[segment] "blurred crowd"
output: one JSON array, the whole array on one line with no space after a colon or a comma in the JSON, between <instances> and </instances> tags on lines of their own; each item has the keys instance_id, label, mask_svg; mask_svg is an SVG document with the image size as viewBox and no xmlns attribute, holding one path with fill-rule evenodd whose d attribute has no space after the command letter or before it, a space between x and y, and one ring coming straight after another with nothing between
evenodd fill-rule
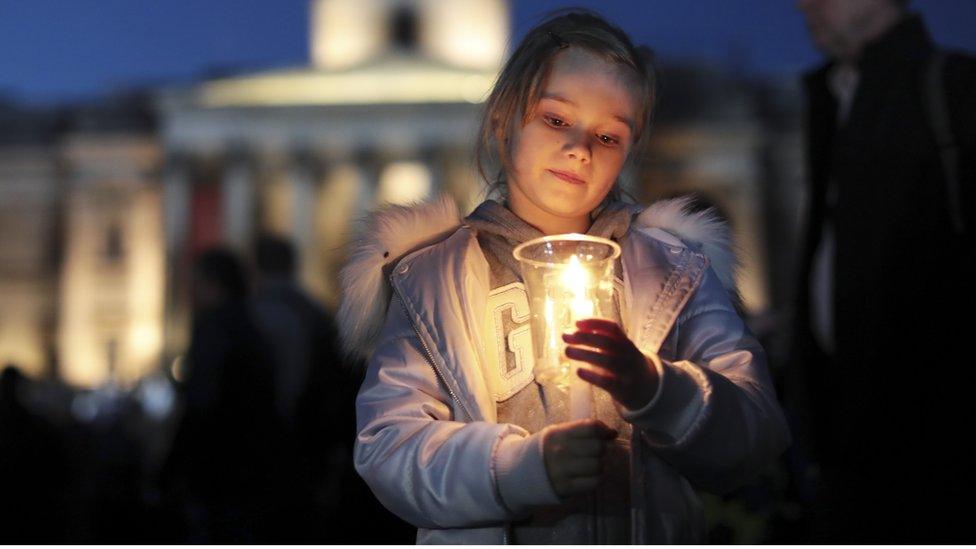
<instances>
[{"instance_id":1,"label":"blurred crowd","mask_svg":"<svg viewBox=\"0 0 976 549\"><path fill-rule=\"evenodd\" d=\"M65 387L42 386L23 377L13 364L3 370L0 398L0 469L4 476L0 500L4 542L285 543L413 543L414 530L382 508L352 467L352 445L355 434L354 399L362 369L340 353L333 318L295 281L295 251L287 241L266 235L257 241L250 266L229 249L214 248L201 253L194 265L192 335L182 362L183 379L150 379L137 391L102 390L73 396ZM165 414L166 385L176 388L175 404ZM55 410L50 402L71 402L70 410ZM365 518L375 529L350 528Z\"/></svg>"}]
</instances>

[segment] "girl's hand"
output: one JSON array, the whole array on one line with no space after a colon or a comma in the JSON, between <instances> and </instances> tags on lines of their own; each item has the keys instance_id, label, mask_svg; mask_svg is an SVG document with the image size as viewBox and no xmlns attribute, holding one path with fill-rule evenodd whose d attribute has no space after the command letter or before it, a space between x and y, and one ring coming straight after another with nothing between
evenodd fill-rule
<instances>
[{"instance_id":1,"label":"girl's hand","mask_svg":"<svg viewBox=\"0 0 976 549\"><path fill-rule=\"evenodd\" d=\"M589 319L576 322L577 332L563 335L563 340L567 343L566 356L571 359L586 362L594 368L578 368L578 374L580 378L605 390L619 403L629 410L639 410L648 404L657 390L659 379L658 373L653 363L630 340L616 322L600 319Z\"/></svg>"},{"instance_id":2,"label":"girl's hand","mask_svg":"<svg viewBox=\"0 0 976 549\"><path fill-rule=\"evenodd\" d=\"M547 428L546 432L543 436L543 450L545 467L555 492L560 498L591 491L599 485L602 474L602 457L608 444L612 442L618 433L599 420L587 419L557 424Z\"/></svg>"}]
</instances>

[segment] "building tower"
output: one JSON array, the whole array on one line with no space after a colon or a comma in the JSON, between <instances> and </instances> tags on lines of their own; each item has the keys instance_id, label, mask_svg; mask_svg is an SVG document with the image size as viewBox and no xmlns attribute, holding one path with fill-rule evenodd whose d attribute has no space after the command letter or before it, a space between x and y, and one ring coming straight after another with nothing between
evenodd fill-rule
<instances>
[{"instance_id":1,"label":"building tower","mask_svg":"<svg viewBox=\"0 0 976 549\"><path fill-rule=\"evenodd\" d=\"M313 0L310 4L310 65L211 80L190 88L162 91L157 100L163 145L168 160L165 167L167 256L170 266L166 346L171 357L186 345L186 291L175 274L187 268L182 262L207 245L225 243L246 254L255 234L266 230L289 238L299 251L302 282L329 306L338 301L338 271L345 257L346 244L355 234L359 217L382 203L409 203L440 192L452 195L464 209L475 203L482 188L474 171L473 154L481 106L504 60L509 34L509 14L506 0Z\"/></svg>"}]
</instances>

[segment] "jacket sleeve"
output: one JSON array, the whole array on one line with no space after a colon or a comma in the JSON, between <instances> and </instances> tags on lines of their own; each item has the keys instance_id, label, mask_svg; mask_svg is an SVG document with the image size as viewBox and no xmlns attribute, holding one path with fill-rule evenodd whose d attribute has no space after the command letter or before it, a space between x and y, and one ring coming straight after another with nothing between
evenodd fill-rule
<instances>
[{"instance_id":1,"label":"jacket sleeve","mask_svg":"<svg viewBox=\"0 0 976 549\"><path fill-rule=\"evenodd\" d=\"M790 435L770 378L763 349L735 311L723 287L712 270L708 269L702 284L686 306L670 337L676 338L675 362L655 359L660 378L659 391L648 405L638 411L622 410L623 418L641 429L643 438L656 454L672 465L694 484L710 492L725 493L748 482L777 457L790 444Z\"/></svg>"},{"instance_id":2,"label":"jacket sleeve","mask_svg":"<svg viewBox=\"0 0 976 549\"><path fill-rule=\"evenodd\" d=\"M423 528L453 528L486 526L512 520L530 505L549 503L554 498L544 468L541 450L541 432L532 436L517 426L454 417L456 407L423 353L419 342L398 300L394 296L377 347L369 361L365 378L357 397L357 436L354 452L355 467L380 501L390 510L413 525Z\"/></svg>"}]
</instances>

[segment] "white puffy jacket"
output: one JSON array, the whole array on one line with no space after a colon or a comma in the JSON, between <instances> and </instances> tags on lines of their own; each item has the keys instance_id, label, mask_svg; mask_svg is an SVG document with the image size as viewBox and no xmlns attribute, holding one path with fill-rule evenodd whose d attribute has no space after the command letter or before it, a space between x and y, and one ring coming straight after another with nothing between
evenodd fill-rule
<instances>
[{"instance_id":1,"label":"white puffy jacket","mask_svg":"<svg viewBox=\"0 0 976 549\"><path fill-rule=\"evenodd\" d=\"M489 285L488 264L471 228L463 227L451 202L443 199L421 206L388 209L374 216L366 240L356 247L343 275L344 296L339 319L346 347L368 353L368 369L357 399L358 434L354 456L356 468L385 507L419 528L417 543L503 544L509 541L508 522L524 516L535 506L557 503L543 466L541 432L531 436L517 425L496 423L496 408L481 370L485 361L481 335ZM689 214L684 200L661 201L642 212L621 244L624 290L620 313L627 334L647 355L660 355L661 388L649 407L621 413L634 427L631 445L633 543L699 543L704 541L704 515L695 488L722 494L750 480L786 448L790 436L774 393L762 349L735 312L727 293L734 283L726 227L707 214Z\"/></svg>"}]
</instances>

